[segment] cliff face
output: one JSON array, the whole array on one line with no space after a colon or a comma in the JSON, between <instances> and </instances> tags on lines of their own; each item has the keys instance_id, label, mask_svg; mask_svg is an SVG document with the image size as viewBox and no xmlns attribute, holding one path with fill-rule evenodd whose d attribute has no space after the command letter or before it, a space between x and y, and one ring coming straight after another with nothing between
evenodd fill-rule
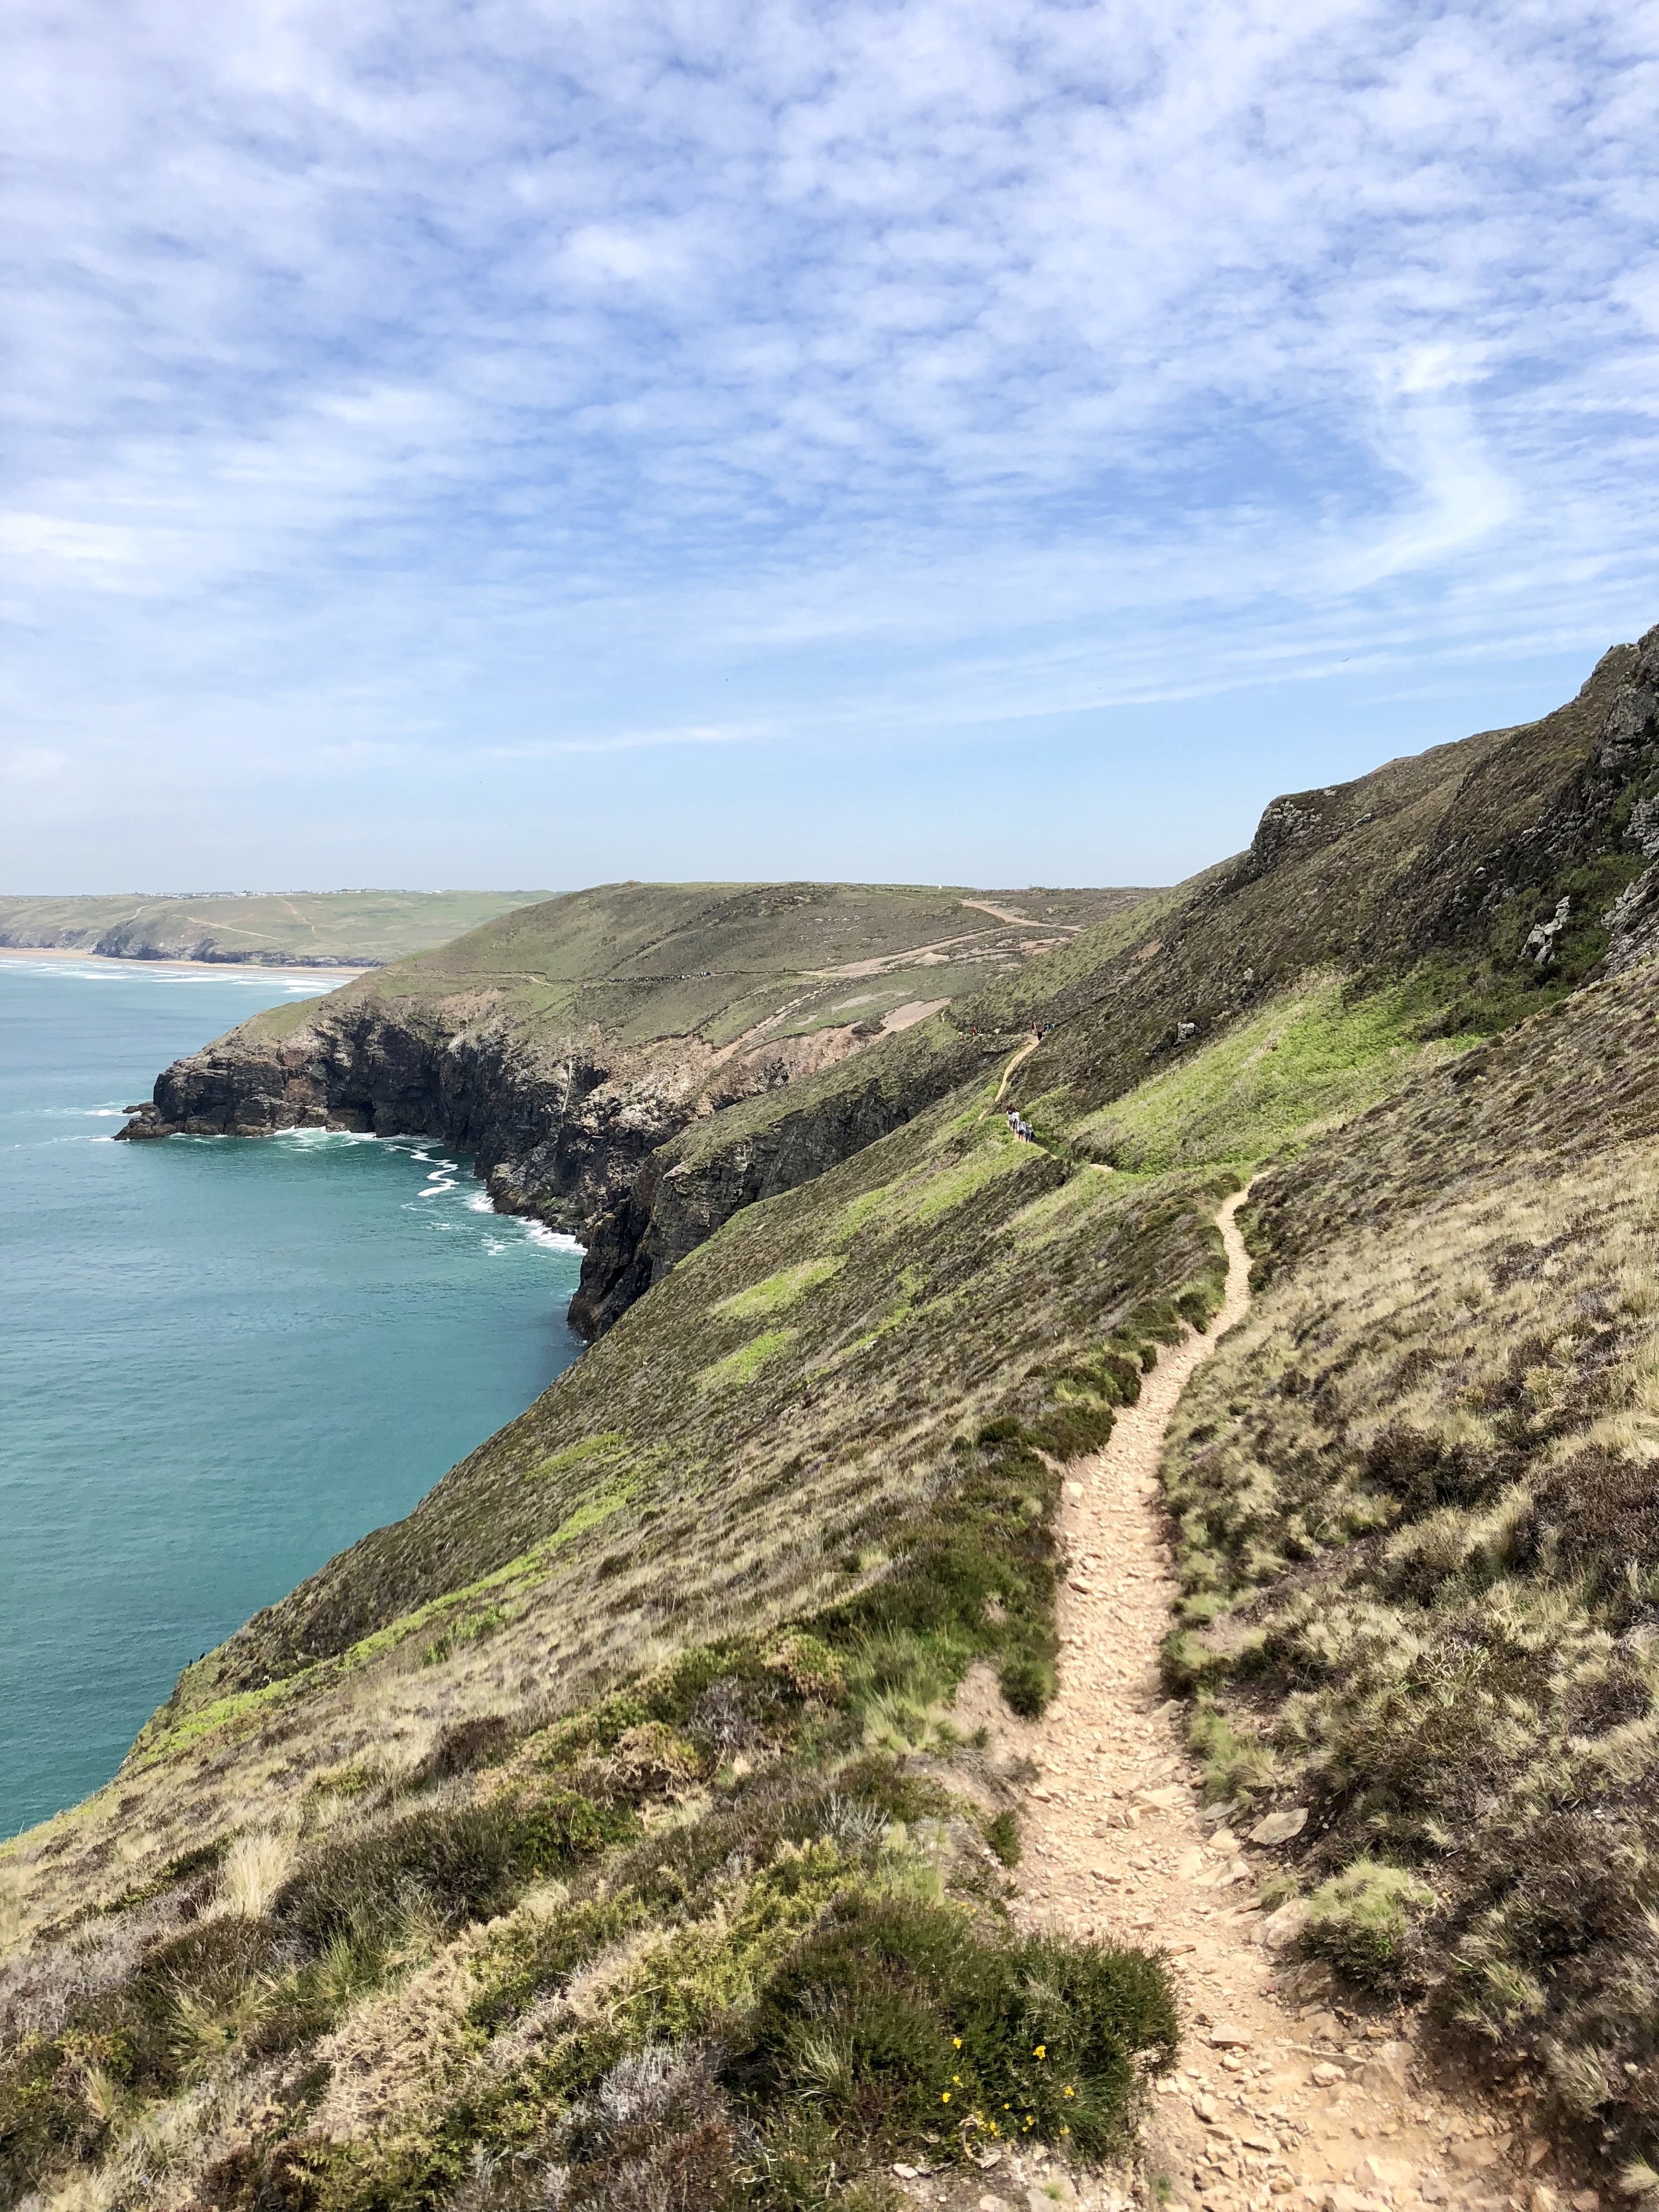
<instances>
[{"instance_id":1,"label":"cliff face","mask_svg":"<svg viewBox=\"0 0 1659 2212\"><path fill-rule=\"evenodd\" d=\"M772 1085L757 1088L750 1112L734 1110L678 1133L616 1180L615 1192L590 1223L579 1290L570 1309L570 1324L586 1336L596 1336L733 1214L750 1204L793 1190L902 1126L986 1066L1009 1042L1000 1032L980 1031L940 1014L919 1034L883 1041L854 1066L831 1063L781 1097Z\"/></svg>"},{"instance_id":2,"label":"cliff face","mask_svg":"<svg viewBox=\"0 0 1659 2212\"><path fill-rule=\"evenodd\" d=\"M1071 2150L1103 2044L1063 2051L1085 1987L1125 2017L1103 1956L1156 1990L1161 1963L1120 1948L1006 1948L1016 1778L938 1719L974 1666L1030 1716L1063 1679L1060 1577L1110 1590L1121 1559L1066 1555L1064 1468L1098 1450L1167 1346L1215 1312L1223 1277L1215 1209L1247 1177L1256 1297L1177 1406L1163 1476L1181 1592L1162 1662L1215 1817L1280 1850L1304 1911L1293 1988L1492 2053L1514 2184L1553 2136L1641 2177L1659 2128L1654 1868L1659 1867L1659 963L1638 957L1659 787L1658 635L1611 658L1561 714L1274 805L1251 853L837 1059L872 986L908 1008L945 917L853 918L884 951L803 957L825 904L781 886L703 927L697 891L629 887L489 945L270 1018L168 1076L162 1103L207 1126L275 1127L307 1115L441 1116L536 1176L579 1176L578 1122L622 1150L689 1113L617 1194L607 1265L657 1280L540 1399L434 1487L186 1669L108 1789L0 1852L0 2203L307 2212L610 2212L668 2176L653 2203L866 2203L896 2165L939 2164L941 2107L979 2051L975 1990L1016 1993L996 2080L1040 2047L1029 2132ZM750 927L795 927L788 972L757 976ZM1038 1140L1018 1142L999 1107L1018 1097ZM838 2078L871 2102L825 2108Z\"/></svg>"},{"instance_id":3,"label":"cliff face","mask_svg":"<svg viewBox=\"0 0 1659 2212\"><path fill-rule=\"evenodd\" d=\"M1442 1027L1491 1026L1598 970L1630 965L1659 935L1652 859L1659 848L1659 630L1605 654L1577 697L1547 717L1389 763L1364 778L1272 801L1247 852L1167 894L901 893L842 886L621 887L548 902L283 1019L265 1015L167 1072L128 1135L255 1133L306 1125L424 1133L471 1151L501 1210L532 1213L581 1237L587 1248L572 1325L596 1335L738 1210L796 1187L909 1121L1024 1035L1042 1034L1012 1094L1076 1114L1097 1109L1212 1039L1310 969L1395 977L1426 969Z\"/></svg>"},{"instance_id":4,"label":"cliff face","mask_svg":"<svg viewBox=\"0 0 1659 2212\"><path fill-rule=\"evenodd\" d=\"M903 1121L960 1077L960 1054L946 1050L937 1080L858 1086L819 1122L787 1117L685 1198L672 1229L665 1213L648 1255L629 1227L636 1178L660 1150L689 1128L732 1121L747 1103L813 1085L879 1041L900 1043L953 1000L1025 964L1082 927L1042 910L1087 916L1136 901L1138 893L1036 894L1034 917L951 893L828 886L667 887L627 884L547 902L311 1004L263 1014L163 1073L124 1138L194 1134L264 1135L301 1127L428 1135L471 1152L496 1205L598 1241L598 1259L572 1316L580 1328L597 1328L736 1206L787 1187ZM665 1158L647 1187L657 1192L678 1163Z\"/></svg>"}]
</instances>

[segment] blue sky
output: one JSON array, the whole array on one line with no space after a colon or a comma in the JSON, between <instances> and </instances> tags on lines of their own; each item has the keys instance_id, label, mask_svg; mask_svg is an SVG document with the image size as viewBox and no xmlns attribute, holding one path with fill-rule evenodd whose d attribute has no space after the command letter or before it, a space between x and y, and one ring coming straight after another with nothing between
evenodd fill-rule
<instances>
[{"instance_id":1,"label":"blue sky","mask_svg":"<svg viewBox=\"0 0 1659 2212\"><path fill-rule=\"evenodd\" d=\"M3 886L17 890L579 884L622 876L832 875L989 883L1167 881L1239 847L1267 797L1555 704L1606 646L1659 617L1659 0L1450 8L1333 0L436 0L416 11L306 0L17 0L9 40L12 167L3 229L16 342L5 380Z\"/></svg>"}]
</instances>

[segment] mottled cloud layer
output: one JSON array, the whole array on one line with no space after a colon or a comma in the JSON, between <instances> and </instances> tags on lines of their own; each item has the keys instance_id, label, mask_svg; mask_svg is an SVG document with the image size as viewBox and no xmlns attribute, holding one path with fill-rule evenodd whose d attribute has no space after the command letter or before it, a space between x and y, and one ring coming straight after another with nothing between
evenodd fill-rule
<instances>
[{"instance_id":1,"label":"mottled cloud layer","mask_svg":"<svg viewBox=\"0 0 1659 2212\"><path fill-rule=\"evenodd\" d=\"M21 872L75 881L79 849L107 877L118 814L131 825L134 880L214 850L257 798L292 876L302 822L396 778L413 870L444 866L443 824L514 795L552 831L562 776L602 804L646 787L645 757L675 754L743 796L797 756L959 749L1020 731L1109 745L1112 710L1370 669L1388 682L1522 653L1575 654L1659 617L1659 6L1194 0L1186 6L1007 0L432 5L21 0L12 18L14 167L3 230L15 318L3 514L10 772L30 847Z\"/></svg>"}]
</instances>

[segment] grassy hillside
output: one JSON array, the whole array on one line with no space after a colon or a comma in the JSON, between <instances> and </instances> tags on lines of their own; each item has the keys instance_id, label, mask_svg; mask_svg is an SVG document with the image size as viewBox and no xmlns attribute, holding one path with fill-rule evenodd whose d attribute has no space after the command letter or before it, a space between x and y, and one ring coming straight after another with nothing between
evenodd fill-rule
<instances>
[{"instance_id":1,"label":"grassy hillside","mask_svg":"<svg viewBox=\"0 0 1659 2212\"><path fill-rule=\"evenodd\" d=\"M234 963L355 967L386 964L438 945L544 896L541 893L343 891L260 896L43 897L0 897L0 946L77 949L108 957Z\"/></svg>"},{"instance_id":2,"label":"grassy hillside","mask_svg":"<svg viewBox=\"0 0 1659 2212\"><path fill-rule=\"evenodd\" d=\"M1161 1969L1142 1955L1020 1942L1006 1926L1000 1856L1015 1849L1006 1778L949 1727L952 1686L982 1659L1020 1710L1038 1709L1053 1683L1055 1462L1102 1438L1162 1336L1212 1304L1221 1269L1211 1215L1226 1174L1118 1179L1015 1144L983 1085L803 1189L733 1220L529 1412L442 1483L409 1521L367 1540L186 1675L110 1789L0 1857L22 1948L5 1989L10 2054L0 2069L0 2136L12 2192L94 2166L118 2195L155 2170L159 2138L176 2194L342 2208L431 2203L450 2195L477 2152L506 2161L489 2202L530 2203L556 2166L580 2177L573 2203L613 2205L640 2136L605 2132L624 2083L645 2100L651 2154L696 2168L692 2205L886 2203L877 2169L905 2148L963 2148L1006 2129L1096 2152L1124 2137L1139 2068L1168 2059L1175 2027Z\"/></svg>"},{"instance_id":3,"label":"grassy hillside","mask_svg":"<svg viewBox=\"0 0 1659 2212\"><path fill-rule=\"evenodd\" d=\"M1659 1261L1659 971L1640 933L1659 769L1659 633L1611 657L1563 714L1270 808L1251 854L1032 956L951 1009L791 1081L697 1111L640 1167L646 1231L672 1202L696 1232L577 1366L392 1528L374 1533L188 1670L107 1790L0 1850L0 2197L55 2208L212 2205L216 2212L890 2207L892 2159L949 2162L1012 2133L1092 2157L1123 2142L1180 2029L1156 1956L1016 1936L1006 1908L1019 1777L952 1723L954 1691L979 1668L1018 1713L1041 1711L1055 1681L1056 1501L1066 1460L1102 1443L1163 1345L1214 1311L1223 1268L1215 1207L1249 1173L1259 1301L1182 1401L1166 1473L1184 1592L1166 1655L1216 1800L1308 1808L1274 1887L1311 1978L1332 1972L1433 2013L1614 2153L1646 2154L1659 2128L1654 1510ZM482 1037L565 1040L600 998L635 1111L670 1006L703 1071L764 1006L809 1024L843 991L930 957L939 895L782 888L611 893L493 926L487 969L474 943L334 997L330 1030L270 1030L244 1057L303 1100L314 1052L396 1100L392 1036L485 1070ZM1003 1115L1005 1076L1038 1134L1017 1144Z\"/></svg>"},{"instance_id":4,"label":"grassy hillside","mask_svg":"<svg viewBox=\"0 0 1659 2212\"><path fill-rule=\"evenodd\" d=\"M1652 732L1654 640L1605 654L1576 699L1538 722L1444 745L1341 785L1273 801L1248 852L1170 890L1148 895L951 1006L907 1038L880 1041L855 1063L823 1068L787 1092L753 1097L732 1115L693 1123L641 1163L633 1186L590 1231L583 1306L601 1326L734 1209L817 1172L900 1119L907 1099L927 1103L961 1081L976 1042L1042 1032L1040 1045L1020 1066L1012 1096L1042 1127L1092 1143L1090 1116L1259 1017L1264 1006L1322 975L1366 991L1401 993L1395 1012L1413 1036L1483 1034L1570 990L1608 954L1615 901L1629 888L1630 927L1659 928L1636 895L1659 843L1659 748Z\"/></svg>"},{"instance_id":5,"label":"grassy hillside","mask_svg":"<svg viewBox=\"0 0 1659 2212\"><path fill-rule=\"evenodd\" d=\"M90 2167L117 2197L150 2172L161 2135L173 2188L216 2203L299 2203L329 2212L450 2202L485 2159L490 2204L529 2206L566 2172L570 2203L612 2205L642 2151L694 2206L884 2204L884 2160L961 2154L1005 2128L1092 2154L1124 2140L1145 2069L1167 2061L1176 2027L1160 1966L1139 1954L1023 1945L1007 1929L1001 1862L1018 1850L1009 1773L955 1735L949 1700L970 1665L990 1667L1017 1711L1040 1711L1054 1683L1056 1469L1101 1440L1164 1338L1214 1308L1222 1260L1210 1218L1237 1170L1204 1153L1211 1099L1237 1085L1237 1055L1212 1046L1186 1103L1158 1109L1180 1164L1114 1172L1063 1148L1016 1145L995 1101L995 1071L805 1186L739 1212L635 1307L537 1406L448 1477L408 1521L367 1539L185 1674L112 1788L0 1858L21 1942L12 1975L13 2187ZM1282 1009L1296 1069L1273 1106L1277 1138L1341 1110L1374 1097L1377 1060L1414 1048L1361 1006L1346 1054L1330 1047L1345 1014L1323 988ZM108 2076L89 2114L82 2053Z\"/></svg>"},{"instance_id":6,"label":"grassy hillside","mask_svg":"<svg viewBox=\"0 0 1659 2212\"><path fill-rule=\"evenodd\" d=\"M1659 2120L1659 2053L1653 2044L1659 1784L1654 1753L1659 1588L1653 1468L1659 1454L1659 975L1651 963L1586 992L1406 1090L1260 1185L1250 1212L1265 1285L1251 1317L1200 1377L1183 1408L1169 1482L1181 1533L1187 1628L1170 1645L1171 1678L1195 1686L1217 1792L1277 1793L1311 1808L1285 1886L1307 1901L1309 1947L1381 1988L1431 1994L1437 2012L1537 2076L1562 2113L1616 2129L1630 2149L1647 2149Z\"/></svg>"},{"instance_id":7,"label":"grassy hillside","mask_svg":"<svg viewBox=\"0 0 1659 2212\"><path fill-rule=\"evenodd\" d=\"M1135 891L998 894L900 886L626 884L600 887L526 908L319 1000L265 1012L162 1075L154 1105L127 1133L259 1133L298 1124L430 1133L472 1151L498 1204L584 1233L653 1150L684 1128L753 1097L780 1091L927 1023L955 999L1015 973L1077 936L1085 917L1133 908L1144 896ZM898 1097L862 1132L878 1137L995 1054L995 1038L962 1051L924 1098Z\"/></svg>"},{"instance_id":8,"label":"grassy hillside","mask_svg":"<svg viewBox=\"0 0 1659 2212\"><path fill-rule=\"evenodd\" d=\"M1083 923L1140 901L1138 890L998 895L995 903L1038 917L1032 924L1010 923L972 902L994 896L957 890L800 883L757 885L629 884L604 886L524 907L359 985L349 1003L377 1002L389 1008L437 1008L447 1000L488 991L495 1011L522 1023L535 1041L595 1027L631 1044L694 1035L718 1050L763 1028L769 1039L805 1037L830 1026L881 1027L909 1006L945 1003L1024 967L1035 952L1065 942ZM1068 921L1048 917L1047 905L1058 904Z\"/></svg>"}]
</instances>

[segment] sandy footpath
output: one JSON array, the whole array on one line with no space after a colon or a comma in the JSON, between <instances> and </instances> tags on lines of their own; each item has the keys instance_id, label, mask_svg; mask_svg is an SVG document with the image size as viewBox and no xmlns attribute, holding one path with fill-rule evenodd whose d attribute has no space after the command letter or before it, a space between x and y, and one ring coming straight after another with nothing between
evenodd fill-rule
<instances>
[{"instance_id":1,"label":"sandy footpath","mask_svg":"<svg viewBox=\"0 0 1659 2212\"><path fill-rule=\"evenodd\" d=\"M1120 1414L1107 1449L1068 1468L1061 1518L1073 1568L1060 1598L1060 1692L1039 1724L1013 1721L985 1669L971 1675L958 1702L963 1721L988 1726L998 1757L1029 1759L1037 1771L1023 1805L1024 1845L1016 1912L1022 1923L1164 1948L1176 1973L1186 2030L1180 2070L1158 2087L1138 2171L1073 2177L1055 2163L1008 2152L988 2171L901 2178L914 2200L981 2212L1037 2212L1057 2203L1114 2209L1136 2200L1222 2212L1406 2212L1419 2204L1595 2212L1597 2198L1553 2173L1547 2145L1510 2133L1504 2113L1435 2081L1404 2021L1317 1994L1318 1971L1295 1972L1255 1898L1271 1856L1200 1802L1179 1706L1164 1698L1156 1660L1176 1594L1158 1481L1165 1428L1187 1380L1249 1306L1248 1262L1234 1219L1243 1193L1228 1200L1218 1218L1230 1260L1226 1304L1211 1330L1164 1352L1135 1407Z\"/></svg>"}]
</instances>

